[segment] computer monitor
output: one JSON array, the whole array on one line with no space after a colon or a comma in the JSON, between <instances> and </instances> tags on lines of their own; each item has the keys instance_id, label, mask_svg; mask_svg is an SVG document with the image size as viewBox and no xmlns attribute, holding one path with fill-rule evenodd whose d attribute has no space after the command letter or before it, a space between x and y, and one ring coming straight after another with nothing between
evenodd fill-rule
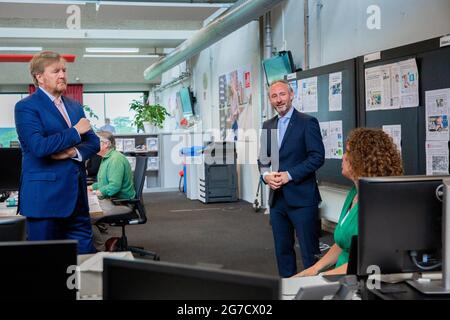
<instances>
[{"instance_id":1,"label":"computer monitor","mask_svg":"<svg viewBox=\"0 0 450 320\"><path fill-rule=\"evenodd\" d=\"M0 170L0 192L11 191L15 191L19 189L21 173L22 157L22 153L20 148L0 148L0 157L1 161Z\"/></svg>"},{"instance_id":2,"label":"computer monitor","mask_svg":"<svg viewBox=\"0 0 450 320\"><path fill-rule=\"evenodd\" d=\"M194 107L193 109L194 99L192 93L189 89L188 87L185 87L180 90L179 95L183 113L183 116L190 116L194 115Z\"/></svg>"},{"instance_id":3,"label":"computer monitor","mask_svg":"<svg viewBox=\"0 0 450 320\"><path fill-rule=\"evenodd\" d=\"M3 217L0 217L0 242L7 241L22 241L26 240L26 218L22 216L7 216Z\"/></svg>"},{"instance_id":4,"label":"computer monitor","mask_svg":"<svg viewBox=\"0 0 450 320\"><path fill-rule=\"evenodd\" d=\"M378 266L383 274L425 271L420 267L431 267L441 261L442 236L442 203L436 196L438 188L442 185L443 176L406 176L402 177L392 177L364 178L360 179L358 192L359 200L359 232L357 248L357 269L358 275L367 275L369 266ZM413 257L414 251L418 256ZM423 262L428 259L428 263Z\"/></svg>"},{"instance_id":5,"label":"computer monitor","mask_svg":"<svg viewBox=\"0 0 450 320\"><path fill-rule=\"evenodd\" d=\"M450 176L411 176L407 177L365 178L359 180L359 213L358 262L358 275L367 275L369 266L377 266L382 274L392 273L437 271L442 269L442 280L425 282L414 280L406 281L412 286L423 293L430 294L450 294Z\"/></svg>"},{"instance_id":6,"label":"computer monitor","mask_svg":"<svg viewBox=\"0 0 450 320\"><path fill-rule=\"evenodd\" d=\"M69 288L67 283L69 278L72 274L68 273L68 267L77 265L77 241L73 240L60 240L58 241L42 241L30 242L26 241L18 242L0 242L0 255L1 259L0 268L1 282L0 299L15 300L76 300L76 290Z\"/></svg>"},{"instance_id":7,"label":"computer monitor","mask_svg":"<svg viewBox=\"0 0 450 320\"><path fill-rule=\"evenodd\" d=\"M263 68L266 76L267 85L270 85L273 81L278 80L284 79L284 76L292 73L296 71L295 66L293 62L292 55L290 51L280 51L276 56L266 59L262 61Z\"/></svg>"},{"instance_id":8,"label":"computer monitor","mask_svg":"<svg viewBox=\"0 0 450 320\"><path fill-rule=\"evenodd\" d=\"M252 274L243 272L222 270L164 262L157 262L145 260L125 260L105 258L103 268L103 299L110 300L125 300L129 299L142 300L146 299L165 300L173 299L186 300L196 299L211 300L235 300L239 299L252 300L272 300L280 298L280 280L275 277Z\"/></svg>"}]
</instances>

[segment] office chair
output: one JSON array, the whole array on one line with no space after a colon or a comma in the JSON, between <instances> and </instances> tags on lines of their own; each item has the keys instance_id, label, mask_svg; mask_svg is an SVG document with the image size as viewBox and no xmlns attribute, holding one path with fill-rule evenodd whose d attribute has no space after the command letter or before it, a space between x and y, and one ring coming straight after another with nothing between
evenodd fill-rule
<instances>
[{"instance_id":1,"label":"office chair","mask_svg":"<svg viewBox=\"0 0 450 320\"><path fill-rule=\"evenodd\" d=\"M114 227L118 226L122 228L122 234L120 238L111 238L107 240L107 245L113 244L113 246L116 246L116 251L130 251L139 255L151 257L155 260L159 260L159 256L154 252L145 250L142 248L130 246L129 247L125 229L127 225L132 225L145 224L147 221L146 211L143 202L142 195L144 184L148 156L136 156L136 165L134 173L134 185L137 193L133 199L111 199L118 210L114 210L114 214L105 216L97 220L95 224L107 224Z\"/></svg>"},{"instance_id":2,"label":"office chair","mask_svg":"<svg viewBox=\"0 0 450 320\"><path fill-rule=\"evenodd\" d=\"M89 158L86 162L86 170L87 174L86 177L87 184L88 186L93 184L93 183L97 182L97 176L102 159L102 157L96 154Z\"/></svg>"}]
</instances>

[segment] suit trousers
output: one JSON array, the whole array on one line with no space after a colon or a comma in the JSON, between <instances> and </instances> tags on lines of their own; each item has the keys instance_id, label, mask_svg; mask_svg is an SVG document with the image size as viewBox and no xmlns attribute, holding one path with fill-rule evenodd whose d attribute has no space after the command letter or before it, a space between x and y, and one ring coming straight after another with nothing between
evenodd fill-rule
<instances>
[{"instance_id":1,"label":"suit trousers","mask_svg":"<svg viewBox=\"0 0 450 320\"><path fill-rule=\"evenodd\" d=\"M297 237L300 249L304 269L311 267L316 261L315 255L320 253L319 247L318 206L300 207L292 207L288 205L283 195L282 189L275 191L273 204L270 210L270 220L272 228L275 246L275 250L279 274L283 278L291 277L297 273L297 268L295 248L295 234Z\"/></svg>"},{"instance_id":2,"label":"suit trousers","mask_svg":"<svg viewBox=\"0 0 450 320\"><path fill-rule=\"evenodd\" d=\"M89 212L84 212L81 209L83 201L82 198L82 185L79 181L78 196L77 203L74 212L69 217L61 218L27 218L27 239L30 241L53 240L78 240L78 254L83 254L94 253L97 251L93 244L93 236L90 215L89 217Z\"/></svg>"}]
</instances>

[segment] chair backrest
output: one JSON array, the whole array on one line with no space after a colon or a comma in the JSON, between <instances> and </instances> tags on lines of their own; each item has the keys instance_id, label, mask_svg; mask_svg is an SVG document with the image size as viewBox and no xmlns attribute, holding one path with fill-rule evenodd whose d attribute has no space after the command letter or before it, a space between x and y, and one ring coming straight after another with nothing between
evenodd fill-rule
<instances>
[{"instance_id":1,"label":"chair backrest","mask_svg":"<svg viewBox=\"0 0 450 320\"><path fill-rule=\"evenodd\" d=\"M135 198L140 201L135 204L135 211L138 213L139 217L137 224L142 224L146 223L147 219L146 214L145 207L144 207L142 195L144 186L147 164L148 157L139 155L136 158L136 162L134 174L134 184L136 193Z\"/></svg>"},{"instance_id":2,"label":"chair backrest","mask_svg":"<svg viewBox=\"0 0 450 320\"><path fill-rule=\"evenodd\" d=\"M358 251L357 249L358 241L358 237L357 235L353 235L351 241L348 264L347 269L347 275L357 275L357 267L358 263L357 262L358 258L357 255Z\"/></svg>"},{"instance_id":3,"label":"chair backrest","mask_svg":"<svg viewBox=\"0 0 450 320\"><path fill-rule=\"evenodd\" d=\"M147 165L148 156L136 156L136 162L134 174L134 185L136 193L135 199L141 199L145 180L145 176Z\"/></svg>"}]
</instances>

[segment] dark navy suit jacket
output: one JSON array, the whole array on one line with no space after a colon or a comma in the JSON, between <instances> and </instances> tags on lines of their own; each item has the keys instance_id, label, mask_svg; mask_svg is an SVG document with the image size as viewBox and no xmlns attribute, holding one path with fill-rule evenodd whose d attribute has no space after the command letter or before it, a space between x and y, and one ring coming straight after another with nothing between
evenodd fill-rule
<instances>
[{"instance_id":1,"label":"dark navy suit jacket","mask_svg":"<svg viewBox=\"0 0 450 320\"><path fill-rule=\"evenodd\" d=\"M15 107L15 117L16 127L21 145L23 155L19 208L19 212L24 216L36 218L68 217L74 212L78 197L82 200L82 212L89 212L87 197L84 161L99 151L99 139L92 130L80 136L74 127L69 128L63 117L50 99L42 90L38 89L35 93L17 103ZM82 106L77 102L64 96L62 99L73 126L85 116ZM83 161L80 162L72 159L60 160L52 160L51 155L71 147L76 147L81 155ZM78 195L80 189L82 194Z\"/></svg>"},{"instance_id":2,"label":"dark navy suit jacket","mask_svg":"<svg viewBox=\"0 0 450 320\"><path fill-rule=\"evenodd\" d=\"M317 205L321 200L316 180L315 172L323 165L325 152L319 124L316 118L299 112L294 109L290 121L279 150L278 151L277 132L278 115L272 118L263 123L261 139L259 163L260 172L270 171L272 165L272 171L283 172L287 170L293 179L281 188L285 199L288 205L294 207L304 207ZM269 204L272 208L274 199L274 191L270 189Z\"/></svg>"}]
</instances>

